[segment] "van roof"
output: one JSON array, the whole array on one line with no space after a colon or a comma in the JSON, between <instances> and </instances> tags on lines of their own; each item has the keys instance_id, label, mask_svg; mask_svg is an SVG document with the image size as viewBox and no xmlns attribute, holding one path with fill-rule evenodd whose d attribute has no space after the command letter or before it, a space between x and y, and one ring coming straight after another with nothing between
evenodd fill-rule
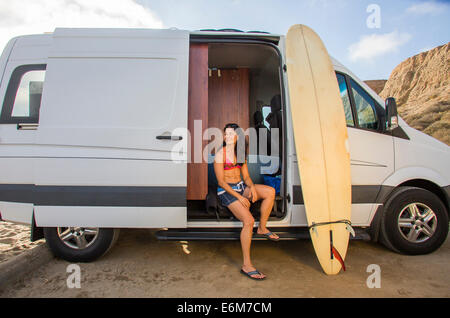
<instances>
[{"instance_id":1,"label":"van roof","mask_svg":"<svg viewBox=\"0 0 450 318\"><path fill-rule=\"evenodd\" d=\"M191 36L195 38L203 37L236 38L248 38L250 37L255 38L255 37L267 40L274 42L279 42L280 38L284 37L284 35L277 34L273 34L268 32L262 31L243 31L235 29L203 29L189 32ZM20 39L22 43L26 43L29 45L49 45L54 32L47 32L40 34L34 34L17 36L12 39ZM333 65L345 68L340 62L331 56L331 58ZM69 31L74 31L73 29Z\"/></svg>"}]
</instances>

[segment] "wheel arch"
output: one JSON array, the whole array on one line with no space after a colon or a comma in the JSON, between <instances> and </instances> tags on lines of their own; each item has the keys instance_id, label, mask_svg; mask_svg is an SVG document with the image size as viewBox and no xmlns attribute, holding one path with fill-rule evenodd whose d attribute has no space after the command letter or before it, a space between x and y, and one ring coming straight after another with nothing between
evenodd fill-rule
<instances>
[{"instance_id":1,"label":"wheel arch","mask_svg":"<svg viewBox=\"0 0 450 318\"><path fill-rule=\"evenodd\" d=\"M450 186L445 181L443 177L436 172L430 169L422 167L409 167L398 170L384 181L377 199L377 202L382 203L376 211L370 226L369 231L372 241L378 241L379 237L381 222L381 218L384 212L384 205L390 197L395 189L402 186L408 186L415 187L430 191L438 197L443 203L450 218L450 199L449 194Z\"/></svg>"},{"instance_id":2,"label":"wheel arch","mask_svg":"<svg viewBox=\"0 0 450 318\"><path fill-rule=\"evenodd\" d=\"M443 203L446 208L448 216L449 215L450 216L449 198L448 195L444 189L436 184L428 180L422 179L413 179L404 182L398 185L397 187L404 186L410 186L424 189L429 191L436 195Z\"/></svg>"},{"instance_id":3,"label":"wheel arch","mask_svg":"<svg viewBox=\"0 0 450 318\"><path fill-rule=\"evenodd\" d=\"M431 168L419 166L411 166L398 169L383 182L383 186L387 186L392 189L386 194L381 203L385 203L394 189L400 186L411 186L421 188L430 191L439 197L444 204L447 210L447 213L450 213L450 207L449 205L450 201L448 188L449 188L450 181L445 179L441 174Z\"/></svg>"}]
</instances>

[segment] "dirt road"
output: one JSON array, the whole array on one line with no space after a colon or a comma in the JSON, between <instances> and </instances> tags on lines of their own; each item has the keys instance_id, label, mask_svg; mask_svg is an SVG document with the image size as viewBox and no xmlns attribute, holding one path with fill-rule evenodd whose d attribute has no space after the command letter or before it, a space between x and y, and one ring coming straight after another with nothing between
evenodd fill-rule
<instances>
[{"instance_id":1,"label":"dirt road","mask_svg":"<svg viewBox=\"0 0 450 318\"><path fill-rule=\"evenodd\" d=\"M377 244L360 241L351 241L346 261L347 271L335 276L326 276L322 271L316 258L310 241L253 241L252 254L254 265L269 277L264 281L252 281L239 273L241 257L240 241L218 241L182 243L156 240L152 231L146 230L122 230L121 235L115 247L105 256L93 263L79 263L81 271L81 288L68 289L66 281L70 274L66 272L69 263L61 260L55 260L14 284L4 287L0 292L0 297L450 297L450 240L448 239L441 248L432 254L420 256L408 256L396 254ZM369 264L378 264L381 270L380 277L381 288L368 288L366 282L371 273L366 271Z\"/></svg>"}]
</instances>

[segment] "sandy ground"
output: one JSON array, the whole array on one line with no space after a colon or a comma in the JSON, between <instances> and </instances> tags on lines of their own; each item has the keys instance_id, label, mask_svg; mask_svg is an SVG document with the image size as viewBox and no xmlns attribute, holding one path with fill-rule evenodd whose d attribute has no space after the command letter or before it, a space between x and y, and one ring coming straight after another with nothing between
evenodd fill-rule
<instances>
[{"instance_id":1,"label":"sandy ground","mask_svg":"<svg viewBox=\"0 0 450 318\"><path fill-rule=\"evenodd\" d=\"M1 263L13 257L22 253L26 250L30 249L44 243L46 241L41 240L34 242L30 242L30 225L23 225L15 224L8 222L0 222L0 263Z\"/></svg>"},{"instance_id":2,"label":"sandy ground","mask_svg":"<svg viewBox=\"0 0 450 318\"><path fill-rule=\"evenodd\" d=\"M450 243L449 238L440 249L430 255L416 256L407 256L394 253L375 243L358 241L351 241L346 261L347 271L335 276L328 276L323 273L316 258L310 241L254 241L252 247L253 263L269 277L264 281L252 281L239 273L241 257L240 241L195 241L187 243L164 241L157 241L152 230L123 230L116 246L109 253L93 263L80 263L81 273L81 288L69 289L66 282L68 262L55 259L35 272L0 291L0 297L450 297ZM365 272L369 264L378 264L381 269L381 288L367 288L366 281L371 273Z\"/></svg>"}]
</instances>

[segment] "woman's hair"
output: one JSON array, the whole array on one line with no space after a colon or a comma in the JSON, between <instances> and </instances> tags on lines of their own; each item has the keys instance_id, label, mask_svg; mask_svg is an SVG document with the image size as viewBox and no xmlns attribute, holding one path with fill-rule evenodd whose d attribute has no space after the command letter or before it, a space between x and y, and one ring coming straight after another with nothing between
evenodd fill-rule
<instances>
[{"instance_id":1,"label":"woman's hair","mask_svg":"<svg viewBox=\"0 0 450 318\"><path fill-rule=\"evenodd\" d=\"M238 126L237 124L233 123L230 123L226 124L223 130L225 132L227 128L233 128L236 133L237 133L238 137L238 138L235 144L234 151L235 155L237 158L237 163L241 163L241 164L245 163L248 153L248 146L247 141L245 137L243 129ZM222 147L223 149L226 145L226 142L224 140ZM240 142L240 140L244 140L244 143ZM241 156L243 152L244 156ZM238 145L239 147L239 152L238 149Z\"/></svg>"}]
</instances>

